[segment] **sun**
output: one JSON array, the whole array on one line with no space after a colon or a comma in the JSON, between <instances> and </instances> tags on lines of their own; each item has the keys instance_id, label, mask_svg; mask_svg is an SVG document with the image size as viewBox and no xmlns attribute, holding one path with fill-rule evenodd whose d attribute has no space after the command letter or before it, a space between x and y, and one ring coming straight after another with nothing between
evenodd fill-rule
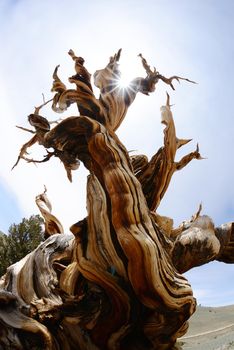
<instances>
[{"instance_id":1,"label":"sun","mask_svg":"<svg viewBox=\"0 0 234 350\"><path fill-rule=\"evenodd\" d=\"M141 62L137 56L138 55L122 55L120 60L119 67L121 74L121 75L118 79L118 87L122 89L126 89L129 88L132 80L145 74L144 69L143 71Z\"/></svg>"},{"instance_id":2,"label":"sun","mask_svg":"<svg viewBox=\"0 0 234 350\"><path fill-rule=\"evenodd\" d=\"M122 76L118 79L117 83L119 88L122 89L127 89L129 86L132 79L125 75L120 75Z\"/></svg>"}]
</instances>

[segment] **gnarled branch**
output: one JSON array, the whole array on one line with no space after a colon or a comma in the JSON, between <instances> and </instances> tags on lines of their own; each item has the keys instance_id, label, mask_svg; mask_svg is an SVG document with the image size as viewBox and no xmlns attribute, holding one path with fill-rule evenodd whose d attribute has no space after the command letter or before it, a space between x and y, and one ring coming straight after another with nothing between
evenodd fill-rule
<instances>
[{"instance_id":1,"label":"gnarled branch","mask_svg":"<svg viewBox=\"0 0 234 350\"><path fill-rule=\"evenodd\" d=\"M59 220L51 213L52 209L51 203L50 202L46 194L47 192L46 186L45 189L43 193L37 196L35 200L38 207L45 221L45 238L47 238L51 235L58 233L62 233L64 232L63 227Z\"/></svg>"}]
</instances>

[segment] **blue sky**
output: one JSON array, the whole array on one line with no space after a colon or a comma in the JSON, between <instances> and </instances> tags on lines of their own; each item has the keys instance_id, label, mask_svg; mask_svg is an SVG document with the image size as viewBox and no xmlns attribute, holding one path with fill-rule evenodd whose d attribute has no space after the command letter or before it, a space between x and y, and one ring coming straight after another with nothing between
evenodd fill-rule
<instances>
[{"instance_id":1,"label":"blue sky","mask_svg":"<svg viewBox=\"0 0 234 350\"><path fill-rule=\"evenodd\" d=\"M34 107L42 102L42 92L49 99L52 80L51 75L56 65L60 63L60 76L65 81L73 72L73 64L66 52L71 48L86 59L86 65L91 73L105 65L112 54L122 47L122 71L130 70L132 75L143 74L137 55L141 52L158 71L166 76L177 74L195 80L199 84L175 83L176 91L169 90L163 83L159 83L155 93L150 96L138 96L117 133L128 149L151 156L163 143L163 128L160 122L160 106L165 103L165 91L170 92L178 137L194 139L179 153L179 157L195 149L197 141L206 160L194 161L185 169L175 174L168 191L159 209L159 213L173 218L176 225L188 218L197 210L199 203L203 202L203 213L211 216L216 225L231 221L234 217L233 159L234 127L233 103L234 59L234 2L225 0L175 0L149 1L130 0L109 1L49 0L19 1L0 0L0 40L2 48L0 58L0 87L1 101L0 105L1 121L0 140L1 144L0 193L1 204L0 229L5 232L11 223L20 221L21 217L39 213L33 200L46 183L54 214L58 216L66 228L86 215L85 196L86 171L82 168L75 174L73 185L67 181L62 165L56 160L37 166L21 162L14 171L10 170L16 159L21 145L31 136L15 128L15 124L27 127L27 115L32 112ZM188 276L199 302L204 305L221 305L234 303L234 266L216 263L192 270ZM58 118L49 108L43 110L44 116L51 120ZM64 117L71 115L75 110L66 112Z\"/></svg>"}]
</instances>

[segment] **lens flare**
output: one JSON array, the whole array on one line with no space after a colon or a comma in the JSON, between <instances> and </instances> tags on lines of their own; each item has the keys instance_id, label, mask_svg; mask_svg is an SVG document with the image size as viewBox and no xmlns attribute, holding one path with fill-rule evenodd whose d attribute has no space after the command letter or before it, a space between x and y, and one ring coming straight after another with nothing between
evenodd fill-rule
<instances>
[{"instance_id":1,"label":"lens flare","mask_svg":"<svg viewBox=\"0 0 234 350\"><path fill-rule=\"evenodd\" d=\"M128 88L132 79L127 76L123 75L118 79L118 87L122 89L124 89Z\"/></svg>"},{"instance_id":2,"label":"lens flare","mask_svg":"<svg viewBox=\"0 0 234 350\"><path fill-rule=\"evenodd\" d=\"M146 75L145 74L145 72L142 67L141 63L137 57L136 55L128 55L124 56L124 54L121 58L119 67L121 72L121 76L118 80L118 87L122 89L125 89L130 88L131 82L131 81L137 77Z\"/></svg>"}]
</instances>

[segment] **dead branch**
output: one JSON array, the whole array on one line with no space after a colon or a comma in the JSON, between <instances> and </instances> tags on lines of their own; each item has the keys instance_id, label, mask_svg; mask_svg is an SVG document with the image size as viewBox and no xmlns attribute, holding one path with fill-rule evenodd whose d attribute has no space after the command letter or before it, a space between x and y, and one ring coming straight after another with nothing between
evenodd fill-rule
<instances>
[{"instance_id":1,"label":"dead branch","mask_svg":"<svg viewBox=\"0 0 234 350\"><path fill-rule=\"evenodd\" d=\"M22 146L18 157L16 162L13 166L11 170L13 170L18 164L20 160L20 159L24 159L25 155L26 153L27 155L27 149L37 142L38 140L38 139L37 135L34 135L33 138L32 138L26 143Z\"/></svg>"},{"instance_id":2,"label":"dead branch","mask_svg":"<svg viewBox=\"0 0 234 350\"><path fill-rule=\"evenodd\" d=\"M63 227L59 220L51 213L52 211L52 206L47 196L47 190L45 186L44 192L36 197L35 201L45 221L45 239L54 234L60 233L64 233Z\"/></svg>"},{"instance_id":3,"label":"dead branch","mask_svg":"<svg viewBox=\"0 0 234 350\"><path fill-rule=\"evenodd\" d=\"M46 105L50 102L53 101L53 98L46 101L44 100L44 96L42 93L43 97L43 104L39 105L41 106L35 107L35 109L34 114L39 115L39 113L40 109Z\"/></svg>"},{"instance_id":4,"label":"dead branch","mask_svg":"<svg viewBox=\"0 0 234 350\"><path fill-rule=\"evenodd\" d=\"M16 127L22 130L35 134L35 131L34 131L30 129L29 129L19 126L16 125Z\"/></svg>"}]
</instances>

